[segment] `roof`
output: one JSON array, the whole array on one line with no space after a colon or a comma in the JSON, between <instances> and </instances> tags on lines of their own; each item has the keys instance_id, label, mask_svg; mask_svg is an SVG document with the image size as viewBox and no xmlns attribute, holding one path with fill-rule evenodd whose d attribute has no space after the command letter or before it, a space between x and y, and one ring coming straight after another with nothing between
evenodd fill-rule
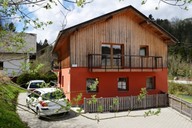
<instances>
[{"instance_id":1,"label":"roof","mask_svg":"<svg viewBox=\"0 0 192 128\"><path fill-rule=\"evenodd\" d=\"M0 47L0 53L16 53L14 54L21 53L32 53L32 54L36 53L36 34L30 33L22 33L10 32L6 32L0 40L0 43L3 43L4 45Z\"/></svg>"},{"instance_id":2,"label":"roof","mask_svg":"<svg viewBox=\"0 0 192 128\"><path fill-rule=\"evenodd\" d=\"M120 13L124 11L132 11L135 15L141 19L142 20L138 23L140 24L142 24L140 25L145 24L149 26L155 31L157 32L157 35L165 37L165 38L169 44L173 44L178 42L178 40L172 35L164 29L158 25L158 24L151 20L147 17L132 6L131 5L126 7L125 7L121 9L111 12L101 16L95 18L82 23L76 25L60 31L57 37L56 42L54 45L52 53L53 52L54 52L58 44L61 37L63 36L67 36L71 33L84 27L90 24L93 24L101 20L106 20L112 16L113 16Z\"/></svg>"}]
</instances>

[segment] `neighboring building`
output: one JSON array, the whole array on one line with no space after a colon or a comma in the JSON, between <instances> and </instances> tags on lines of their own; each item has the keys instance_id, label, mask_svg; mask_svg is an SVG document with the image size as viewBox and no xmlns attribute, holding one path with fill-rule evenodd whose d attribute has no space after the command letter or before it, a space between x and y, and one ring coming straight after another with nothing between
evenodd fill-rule
<instances>
[{"instance_id":1,"label":"neighboring building","mask_svg":"<svg viewBox=\"0 0 192 128\"><path fill-rule=\"evenodd\" d=\"M94 94L98 97L109 97L122 96L139 95L141 88L147 88L148 94L167 93L168 89L167 76L167 54L168 46L177 42L175 38L158 25L133 7L129 6L124 8L107 14L91 20L66 29L61 31L60 31L53 49L53 54L58 56L59 68L59 73L58 77L59 81L59 86L64 89L64 91L69 99L72 100L80 91L84 97L89 97ZM90 85L97 80L100 82L95 90L90 90Z\"/></svg>"},{"instance_id":2,"label":"neighboring building","mask_svg":"<svg viewBox=\"0 0 192 128\"><path fill-rule=\"evenodd\" d=\"M22 35L19 33L9 33L8 35L3 38L2 38L0 42L1 42L4 44L0 49L0 71L4 71L9 77L15 77L19 76L22 72L21 69L22 65L23 65L34 60L35 59L36 49L36 34L26 33L22 34ZM12 42L12 40L14 37L14 41L17 40L16 42ZM23 40L20 39L23 38ZM19 42L20 40L21 42L21 43Z\"/></svg>"}]
</instances>

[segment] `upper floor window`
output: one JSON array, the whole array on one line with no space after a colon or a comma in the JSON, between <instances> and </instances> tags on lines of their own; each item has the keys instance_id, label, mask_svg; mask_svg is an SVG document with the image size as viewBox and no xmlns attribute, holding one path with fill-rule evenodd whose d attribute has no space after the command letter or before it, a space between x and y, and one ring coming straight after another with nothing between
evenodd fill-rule
<instances>
[{"instance_id":1,"label":"upper floor window","mask_svg":"<svg viewBox=\"0 0 192 128\"><path fill-rule=\"evenodd\" d=\"M98 92L98 82L99 84L98 78L87 78L86 83L86 88L87 92Z\"/></svg>"},{"instance_id":2,"label":"upper floor window","mask_svg":"<svg viewBox=\"0 0 192 128\"><path fill-rule=\"evenodd\" d=\"M148 77L146 80L146 89L155 89L155 77Z\"/></svg>"},{"instance_id":3,"label":"upper floor window","mask_svg":"<svg viewBox=\"0 0 192 128\"><path fill-rule=\"evenodd\" d=\"M118 78L118 90L121 91L127 91L128 89L128 79L126 78Z\"/></svg>"},{"instance_id":4,"label":"upper floor window","mask_svg":"<svg viewBox=\"0 0 192 128\"><path fill-rule=\"evenodd\" d=\"M117 66L122 66L122 60L123 56L122 58L123 52L123 45L121 44L103 44L101 45L102 59L101 57L102 61L102 66L106 66L110 68L119 67Z\"/></svg>"},{"instance_id":5,"label":"upper floor window","mask_svg":"<svg viewBox=\"0 0 192 128\"><path fill-rule=\"evenodd\" d=\"M3 70L3 63L4 62L0 61L0 70Z\"/></svg>"},{"instance_id":6,"label":"upper floor window","mask_svg":"<svg viewBox=\"0 0 192 128\"><path fill-rule=\"evenodd\" d=\"M149 50L148 46L140 46L140 48L139 55L142 56L149 56Z\"/></svg>"}]
</instances>

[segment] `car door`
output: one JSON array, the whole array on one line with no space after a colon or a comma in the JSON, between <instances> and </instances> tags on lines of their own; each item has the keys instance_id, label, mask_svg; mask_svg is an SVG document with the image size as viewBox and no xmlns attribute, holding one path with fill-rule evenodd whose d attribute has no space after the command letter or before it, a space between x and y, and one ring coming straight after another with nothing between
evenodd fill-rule
<instances>
[{"instance_id":1,"label":"car door","mask_svg":"<svg viewBox=\"0 0 192 128\"><path fill-rule=\"evenodd\" d=\"M39 91L35 91L31 93L29 101L29 105L31 109L35 110L37 105L39 102L39 100L38 100L41 94Z\"/></svg>"}]
</instances>

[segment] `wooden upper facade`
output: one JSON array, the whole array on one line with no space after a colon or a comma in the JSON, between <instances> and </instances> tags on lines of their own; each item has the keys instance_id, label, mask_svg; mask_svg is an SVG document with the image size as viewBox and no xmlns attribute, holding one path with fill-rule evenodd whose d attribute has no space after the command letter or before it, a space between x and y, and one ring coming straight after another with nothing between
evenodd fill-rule
<instances>
[{"instance_id":1,"label":"wooden upper facade","mask_svg":"<svg viewBox=\"0 0 192 128\"><path fill-rule=\"evenodd\" d=\"M167 32L152 21L137 10L131 6L129 6L124 8L91 20L72 27L61 31L60 32L54 47L53 52L57 54L59 62L61 62L61 68L70 67L86 67L97 68L101 67L110 68L131 68L129 67L138 68L167 68L167 50L169 44L173 44L177 42L177 40Z\"/></svg>"}]
</instances>

